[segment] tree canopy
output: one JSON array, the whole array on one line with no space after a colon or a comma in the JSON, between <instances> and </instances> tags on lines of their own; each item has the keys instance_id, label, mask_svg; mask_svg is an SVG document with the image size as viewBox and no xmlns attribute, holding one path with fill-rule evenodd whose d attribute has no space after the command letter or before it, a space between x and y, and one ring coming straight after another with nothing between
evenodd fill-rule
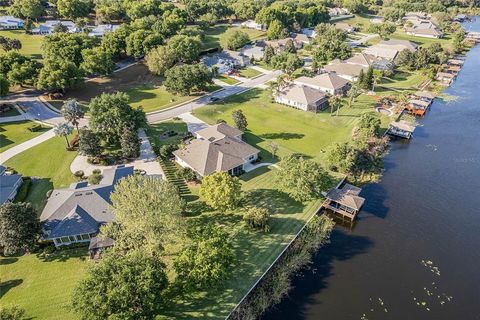
<instances>
[{"instance_id":1,"label":"tree canopy","mask_svg":"<svg viewBox=\"0 0 480 320\"><path fill-rule=\"evenodd\" d=\"M276 180L281 190L289 194L294 200L301 201L307 201L321 198L321 191L325 191L329 188L331 181L330 176L325 172L320 164L312 160L307 160L301 156L293 155L289 155L282 158L278 165L278 169L276 172Z\"/></svg>"},{"instance_id":2,"label":"tree canopy","mask_svg":"<svg viewBox=\"0 0 480 320\"><path fill-rule=\"evenodd\" d=\"M209 84L212 83L212 74L204 64L197 64L193 65L181 65L175 66L165 72L165 78L164 85L168 91L176 94L187 95L193 92L203 91L207 89Z\"/></svg>"},{"instance_id":3,"label":"tree canopy","mask_svg":"<svg viewBox=\"0 0 480 320\"><path fill-rule=\"evenodd\" d=\"M101 234L115 239L115 247L119 249L141 249L154 255L160 254L170 246L179 241L184 233L184 223L181 214L185 203L180 197L175 186L164 180L153 177L134 175L120 180L111 196L112 208L116 216L115 221L102 228Z\"/></svg>"},{"instance_id":4,"label":"tree canopy","mask_svg":"<svg viewBox=\"0 0 480 320\"><path fill-rule=\"evenodd\" d=\"M227 31L220 36L220 44L223 49L232 50L236 50L241 48L245 45L250 42L250 38L249 38L248 34L241 30L235 29L228 29Z\"/></svg>"},{"instance_id":5,"label":"tree canopy","mask_svg":"<svg viewBox=\"0 0 480 320\"><path fill-rule=\"evenodd\" d=\"M157 257L149 255L139 250L132 250L125 254L115 251L104 254L101 262L90 266L85 276L74 289L72 299L73 310L83 319L101 320L106 319L153 319L157 311L165 302L163 291L169 286L164 264Z\"/></svg>"},{"instance_id":6,"label":"tree canopy","mask_svg":"<svg viewBox=\"0 0 480 320\"><path fill-rule=\"evenodd\" d=\"M227 210L236 208L241 197L241 185L239 179L231 176L225 172L216 172L203 178L200 190L200 194L209 206L217 210Z\"/></svg>"},{"instance_id":7,"label":"tree canopy","mask_svg":"<svg viewBox=\"0 0 480 320\"><path fill-rule=\"evenodd\" d=\"M40 230L40 223L36 213L30 203L17 203L7 202L0 206L0 247L4 255L9 255L14 254L22 250L26 250L35 244L38 238Z\"/></svg>"}]
</instances>

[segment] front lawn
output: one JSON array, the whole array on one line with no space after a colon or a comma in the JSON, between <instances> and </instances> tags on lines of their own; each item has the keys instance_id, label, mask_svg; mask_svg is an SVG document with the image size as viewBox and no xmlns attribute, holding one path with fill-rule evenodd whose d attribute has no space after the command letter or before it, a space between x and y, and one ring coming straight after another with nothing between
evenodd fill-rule
<instances>
[{"instance_id":1,"label":"front lawn","mask_svg":"<svg viewBox=\"0 0 480 320\"><path fill-rule=\"evenodd\" d=\"M164 86L155 87L148 85L143 85L130 89L126 91L130 98L130 105L135 108L142 106L145 112L155 111L165 109L184 102L195 98L195 96L185 96L175 95L167 91Z\"/></svg>"},{"instance_id":2,"label":"front lawn","mask_svg":"<svg viewBox=\"0 0 480 320\"><path fill-rule=\"evenodd\" d=\"M235 85L239 83L240 83L240 81L234 78L228 76L222 75L218 75L216 78L221 81L227 84L231 85Z\"/></svg>"},{"instance_id":3,"label":"front lawn","mask_svg":"<svg viewBox=\"0 0 480 320\"><path fill-rule=\"evenodd\" d=\"M21 41L22 47L19 51L21 53L29 56L36 59L42 59L42 51L41 47L43 36L33 35L27 34L22 30L4 30L0 32L0 36L17 39ZM4 52L1 48L0 52Z\"/></svg>"},{"instance_id":4,"label":"front lawn","mask_svg":"<svg viewBox=\"0 0 480 320\"><path fill-rule=\"evenodd\" d=\"M255 69L249 68L243 68L239 70L240 75L243 77L248 78L253 78L261 75L263 74L259 71Z\"/></svg>"},{"instance_id":5,"label":"front lawn","mask_svg":"<svg viewBox=\"0 0 480 320\"><path fill-rule=\"evenodd\" d=\"M217 119L222 119L233 125L232 112L237 109L242 109L248 121L248 129L244 136L246 141L260 149L262 160L268 162L273 160L269 150L270 141L276 141L280 146L278 154L283 155L291 153L301 153L311 158L321 159L327 147L336 142L347 141L351 139L351 133L361 114L368 112L375 112L374 107L376 100L374 96L360 95L352 109L345 106L341 108L338 117L330 115L330 109L316 114L299 110L272 102L270 94L268 90L254 89L231 97L222 102L216 103L194 110L194 114L201 119L210 124L216 123Z\"/></svg>"},{"instance_id":6,"label":"front lawn","mask_svg":"<svg viewBox=\"0 0 480 320\"><path fill-rule=\"evenodd\" d=\"M40 130L35 132L31 132L28 128L36 124L35 122L29 121L20 121L18 122L14 122L4 123L0 124L0 153L21 143L31 139L51 129L44 126Z\"/></svg>"},{"instance_id":7,"label":"front lawn","mask_svg":"<svg viewBox=\"0 0 480 320\"><path fill-rule=\"evenodd\" d=\"M46 141L15 156L7 161L4 166L12 167L24 176L29 176L37 178L33 183L26 199L27 202L32 202L39 215L45 204L46 194L50 189L67 187L74 181L74 177L70 170L70 164L76 156L78 152L67 151L65 139L60 137L54 137Z\"/></svg>"},{"instance_id":8,"label":"front lawn","mask_svg":"<svg viewBox=\"0 0 480 320\"><path fill-rule=\"evenodd\" d=\"M227 25L219 25L212 27L208 28L204 31L205 37L203 41L202 48L205 50L216 48L220 48L220 44L219 42L220 36L224 33L229 29L238 29L248 34L251 41L261 39L266 37L266 32L254 29L243 28L239 27L235 27Z\"/></svg>"},{"instance_id":9,"label":"front lawn","mask_svg":"<svg viewBox=\"0 0 480 320\"><path fill-rule=\"evenodd\" d=\"M182 140L183 135L187 133L188 129L186 123L182 121L169 120L169 121L160 122L149 125L146 130L149 139L154 150L158 150L162 145L167 144L179 144ZM173 131L178 134L171 137L162 137L162 134L169 131Z\"/></svg>"},{"instance_id":10,"label":"front lawn","mask_svg":"<svg viewBox=\"0 0 480 320\"><path fill-rule=\"evenodd\" d=\"M61 320L76 319L75 315L71 312L69 307L71 299L70 295L74 287L84 275L89 262L86 259L86 248L81 248L60 251L44 257L34 254L30 254L19 257L0 258L1 276L1 300L3 306L17 305L26 310L26 318L31 319L56 319Z\"/></svg>"}]
</instances>

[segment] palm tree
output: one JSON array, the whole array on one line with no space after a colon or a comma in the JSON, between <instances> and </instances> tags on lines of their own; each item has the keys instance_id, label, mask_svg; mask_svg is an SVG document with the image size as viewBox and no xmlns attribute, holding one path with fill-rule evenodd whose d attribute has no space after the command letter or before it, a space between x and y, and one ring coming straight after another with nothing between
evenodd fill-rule
<instances>
[{"instance_id":1,"label":"palm tree","mask_svg":"<svg viewBox=\"0 0 480 320\"><path fill-rule=\"evenodd\" d=\"M354 82L348 93L348 107L351 108L352 108L354 102L361 92L358 82Z\"/></svg>"},{"instance_id":2,"label":"palm tree","mask_svg":"<svg viewBox=\"0 0 480 320\"><path fill-rule=\"evenodd\" d=\"M339 109L341 105L341 100L339 96L338 95L334 95L329 98L329 103L331 110L331 114L333 114L333 111L336 107L336 115L337 117L339 113Z\"/></svg>"},{"instance_id":3,"label":"palm tree","mask_svg":"<svg viewBox=\"0 0 480 320\"><path fill-rule=\"evenodd\" d=\"M372 87L372 91L375 91L375 86L376 88L377 84L379 84L381 79L381 75L379 74L374 74L373 76Z\"/></svg>"},{"instance_id":4,"label":"palm tree","mask_svg":"<svg viewBox=\"0 0 480 320\"><path fill-rule=\"evenodd\" d=\"M67 147L70 148L70 145L68 139L68 135L72 133L73 129L72 127L67 124L69 123L60 123L62 124L57 124L54 128L54 132L56 136L64 136L67 144Z\"/></svg>"},{"instance_id":5,"label":"palm tree","mask_svg":"<svg viewBox=\"0 0 480 320\"><path fill-rule=\"evenodd\" d=\"M65 120L69 122L76 127L78 133L79 131L79 120L84 117L84 112L81 107L77 100L73 99L69 99L63 104L62 111L62 116L63 114Z\"/></svg>"}]
</instances>

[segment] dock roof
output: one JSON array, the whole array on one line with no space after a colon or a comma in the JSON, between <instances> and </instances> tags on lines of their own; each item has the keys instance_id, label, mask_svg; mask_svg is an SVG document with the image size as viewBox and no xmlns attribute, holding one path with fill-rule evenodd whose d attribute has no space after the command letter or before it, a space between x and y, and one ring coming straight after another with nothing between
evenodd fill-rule
<instances>
[{"instance_id":1,"label":"dock roof","mask_svg":"<svg viewBox=\"0 0 480 320\"><path fill-rule=\"evenodd\" d=\"M432 100L436 97L435 96L433 93L426 91L418 91L413 94L418 97L425 98Z\"/></svg>"},{"instance_id":2,"label":"dock roof","mask_svg":"<svg viewBox=\"0 0 480 320\"><path fill-rule=\"evenodd\" d=\"M358 196L361 190L361 189L351 185L347 184L341 189L333 188L327 193L326 198L339 204L351 208L355 210L360 210L366 200L362 197Z\"/></svg>"},{"instance_id":3,"label":"dock roof","mask_svg":"<svg viewBox=\"0 0 480 320\"><path fill-rule=\"evenodd\" d=\"M413 133L415 129L415 126L411 124L404 120L400 120L400 121L393 122L389 125L392 127L398 130L401 130L407 132Z\"/></svg>"}]
</instances>

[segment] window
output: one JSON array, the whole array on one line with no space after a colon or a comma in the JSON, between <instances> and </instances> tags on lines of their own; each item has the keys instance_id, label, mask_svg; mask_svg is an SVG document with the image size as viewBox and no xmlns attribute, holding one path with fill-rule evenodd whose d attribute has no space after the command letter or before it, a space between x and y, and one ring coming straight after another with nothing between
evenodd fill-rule
<instances>
[{"instance_id":1,"label":"window","mask_svg":"<svg viewBox=\"0 0 480 320\"><path fill-rule=\"evenodd\" d=\"M83 240L87 240L90 239L89 235L87 234L82 234L81 237Z\"/></svg>"},{"instance_id":2,"label":"window","mask_svg":"<svg viewBox=\"0 0 480 320\"><path fill-rule=\"evenodd\" d=\"M69 243L70 241L68 237L63 237L59 239L62 241L60 242L65 243Z\"/></svg>"},{"instance_id":3,"label":"window","mask_svg":"<svg viewBox=\"0 0 480 320\"><path fill-rule=\"evenodd\" d=\"M74 236L69 236L69 238L71 242L75 242L76 241Z\"/></svg>"},{"instance_id":4,"label":"window","mask_svg":"<svg viewBox=\"0 0 480 320\"><path fill-rule=\"evenodd\" d=\"M82 240L81 235L77 235L75 236L77 241L81 241Z\"/></svg>"}]
</instances>

